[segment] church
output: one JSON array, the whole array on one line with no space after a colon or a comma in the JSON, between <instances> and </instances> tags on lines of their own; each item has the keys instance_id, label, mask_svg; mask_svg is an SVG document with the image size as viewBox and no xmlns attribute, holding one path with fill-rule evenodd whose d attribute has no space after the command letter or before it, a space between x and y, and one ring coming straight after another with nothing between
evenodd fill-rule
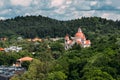
<instances>
[{"instance_id":1,"label":"church","mask_svg":"<svg viewBox=\"0 0 120 80\"><path fill-rule=\"evenodd\" d=\"M86 40L86 38L84 34L81 29L82 28L78 28L78 32L74 35L76 36L70 38L69 35L66 35L65 38L65 50L67 50L71 48L72 48L72 47L75 43L79 45L84 48L92 46L91 45L91 41L90 40Z\"/></svg>"}]
</instances>

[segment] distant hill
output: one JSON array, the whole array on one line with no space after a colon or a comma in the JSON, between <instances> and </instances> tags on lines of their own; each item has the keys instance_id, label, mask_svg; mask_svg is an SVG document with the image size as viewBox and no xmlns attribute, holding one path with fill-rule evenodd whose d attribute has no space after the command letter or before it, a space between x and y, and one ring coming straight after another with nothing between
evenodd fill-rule
<instances>
[{"instance_id":1,"label":"distant hill","mask_svg":"<svg viewBox=\"0 0 120 80\"><path fill-rule=\"evenodd\" d=\"M86 18L84 17L80 19L71 20L67 21L60 21L46 17L40 16L40 15L38 16L33 16L19 17L19 16L13 19L8 19L4 21L1 20L0 23L0 37L9 37L18 36L22 36L26 38L32 38L37 36L42 38L47 37L63 37L67 34L69 34L73 36L76 32L79 26L80 27L81 27L84 33L90 38L96 37L101 35L105 35L120 34L120 21L115 21L103 19L98 17L94 17Z\"/></svg>"}]
</instances>

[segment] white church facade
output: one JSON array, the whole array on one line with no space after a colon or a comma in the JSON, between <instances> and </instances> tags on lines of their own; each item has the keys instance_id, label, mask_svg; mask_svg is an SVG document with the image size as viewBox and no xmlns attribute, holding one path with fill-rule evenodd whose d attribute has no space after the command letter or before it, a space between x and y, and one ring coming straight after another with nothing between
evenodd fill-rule
<instances>
[{"instance_id":1,"label":"white church facade","mask_svg":"<svg viewBox=\"0 0 120 80\"><path fill-rule=\"evenodd\" d=\"M72 48L72 47L75 43L79 45L84 48L92 46L91 45L91 41L90 40L86 40L86 38L84 34L81 29L82 28L78 28L78 32L74 35L76 36L70 38L69 35L66 35L65 38L65 50L67 50L71 48Z\"/></svg>"}]
</instances>

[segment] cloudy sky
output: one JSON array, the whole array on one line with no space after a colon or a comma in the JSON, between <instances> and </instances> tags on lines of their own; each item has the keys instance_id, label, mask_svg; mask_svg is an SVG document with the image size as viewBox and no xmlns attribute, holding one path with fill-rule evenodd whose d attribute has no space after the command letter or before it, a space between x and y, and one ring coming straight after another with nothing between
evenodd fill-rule
<instances>
[{"instance_id":1,"label":"cloudy sky","mask_svg":"<svg viewBox=\"0 0 120 80\"><path fill-rule=\"evenodd\" d=\"M0 0L0 19L4 19L13 18L17 16L35 15L41 15L56 19L60 20L64 20L77 19L82 17L86 17L95 16L101 17L114 20L120 20L120 0Z\"/></svg>"}]
</instances>

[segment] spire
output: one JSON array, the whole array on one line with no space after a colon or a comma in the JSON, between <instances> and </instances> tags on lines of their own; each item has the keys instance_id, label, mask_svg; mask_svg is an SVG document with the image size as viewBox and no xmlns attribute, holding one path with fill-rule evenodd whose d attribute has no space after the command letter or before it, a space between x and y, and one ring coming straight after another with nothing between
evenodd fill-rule
<instances>
[{"instance_id":1,"label":"spire","mask_svg":"<svg viewBox=\"0 0 120 80\"><path fill-rule=\"evenodd\" d=\"M79 26L78 31L78 32L82 32L81 28Z\"/></svg>"}]
</instances>

